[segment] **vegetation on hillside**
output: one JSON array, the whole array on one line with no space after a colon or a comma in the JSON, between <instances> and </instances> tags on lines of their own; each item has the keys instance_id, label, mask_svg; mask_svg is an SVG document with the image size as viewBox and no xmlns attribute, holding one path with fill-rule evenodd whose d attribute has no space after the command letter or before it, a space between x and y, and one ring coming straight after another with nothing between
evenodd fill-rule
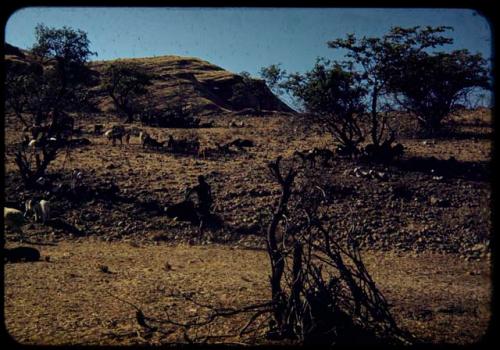
<instances>
[{"instance_id":1,"label":"vegetation on hillside","mask_svg":"<svg viewBox=\"0 0 500 350\"><path fill-rule=\"evenodd\" d=\"M65 27L61 29L50 28L40 24L36 28L36 42L30 51L33 57L33 64L26 64L13 61L7 66L5 103L7 110L13 112L18 119L30 130L33 142L29 146L41 150L34 155L28 147L30 139L22 140L15 157L22 178L27 186L34 186L39 178L43 176L50 163L55 159L60 149L64 146L73 129L74 119L68 114L85 110L92 108L87 89L95 83L94 76L90 73L86 64L89 57L94 54L90 49L90 43L85 32Z\"/></svg>"},{"instance_id":2,"label":"vegetation on hillside","mask_svg":"<svg viewBox=\"0 0 500 350\"><path fill-rule=\"evenodd\" d=\"M345 51L345 60L323 63L317 62L311 71L305 73L288 74L277 65L272 65L261 70L261 74L275 91L285 90L299 100L305 112L309 114L309 119L327 129L342 146L348 146L351 152L358 152L357 146L367 135L372 143L366 152L369 156L389 154L393 153L390 144L395 141L393 126L389 121L389 117L398 111L404 110L411 113L418 121L423 130L433 133L441 129L441 121L460 106L467 103L471 91L476 88L489 89L491 87L487 63L480 54L471 54L466 50L456 50L449 53L431 51L454 40L441 34L452 28L446 27L416 27L411 28L395 27L381 37L368 37L358 38L350 33L346 38L329 41L328 47ZM365 119L368 128L358 128L356 120Z\"/></svg>"}]
</instances>

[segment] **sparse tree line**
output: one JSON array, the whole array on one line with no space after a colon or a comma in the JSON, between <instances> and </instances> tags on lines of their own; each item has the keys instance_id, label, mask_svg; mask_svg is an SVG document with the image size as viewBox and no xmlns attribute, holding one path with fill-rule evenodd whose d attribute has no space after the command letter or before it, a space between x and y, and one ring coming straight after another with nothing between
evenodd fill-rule
<instances>
[{"instance_id":1,"label":"sparse tree line","mask_svg":"<svg viewBox=\"0 0 500 350\"><path fill-rule=\"evenodd\" d=\"M303 74L285 72L277 64L261 69L261 74L271 89L278 93L286 92L299 101L305 114L304 124L314 124L330 134L338 144L338 153L349 156L362 154L374 158L390 159L401 154L401 145L392 146L396 139L389 118L395 111L407 111L416 118L422 130L433 133L441 129L443 119L466 101L474 89L491 89L491 84L487 62L480 54L472 54L465 50L438 53L433 50L454 41L443 34L451 27L422 27L404 28L396 27L380 38L357 38L350 33L345 39L338 39L328 42L329 48L345 50L345 60L337 62L319 58L311 70ZM34 63L29 65L15 61L9 61L6 77L6 109L18 118L32 134L41 150L34 156L21 152L16 153L16 161L26 184L32 184L40 177L65 143L72 128L70 113L80 113L95 109L91 88L97 86L112 99L116 111L127 123L139 118L144 124L164 127L198 127L200 120L194 117L195 107L191 105L184 90L180 86L169 107L161 109L151 103L149 87L156 77L134 63L117 61L105 67L101 78L88 68L87 61L94 53L89 48L90 43L85 32L69 28L55 29L40 25L36 29L36 42L31 51ZM231 102L237 106L252 89L252 80L246 72L236 87ZM261 97L252 95L257 101Z\"/></svg>"},{"instance_id":2,"label":"sparse tree line","mask_svg":"<svg viewBox=\"0 0 500 350\"><path fill-rule=\"evenodd\" d=\"M488 64L480 54L471 54L466 49L447 52L434 52L436 48L453 43L452 39L444 35L452 27L416 27L408 28L395 27L382 37L357 38L351 33L344 38L327 42L330 48L345 51L345 61L318 59L313 68L303 74L297 73L290 74L275 64L261 69L261 75L277 94L287 93L297 99L306 115L306 122L313 122L330 133L343 152L352 155L362 152L361 144L366 141L370 143L368 155L391 153L391 144L396 140L388 117L398 111L408 112L417 119L421 130L431 134L441 131L443 119L467 102L474 89L491 89Z\"/></svg>"}]
</instances>

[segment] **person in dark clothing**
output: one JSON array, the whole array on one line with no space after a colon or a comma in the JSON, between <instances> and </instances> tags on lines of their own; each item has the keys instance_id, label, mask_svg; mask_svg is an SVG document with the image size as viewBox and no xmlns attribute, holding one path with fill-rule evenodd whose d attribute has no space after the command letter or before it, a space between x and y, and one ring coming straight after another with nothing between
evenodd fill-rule
<instances>
[{"instance_id":1,"label":"person in dark clothing","mask_svg":"<svg viewBox=\"0 0 500 350\"><path fill-rule=\"evenodd\" d=\"M206 182L204 176L200 175L198 178L198 185L192 188L187 191L185 200L187 201L192 194L196 193L198 200L198 205L197 209L199 213L200 217L200 231L202 230L210 215L210 212L213 201L212 193L210 185Z\"/></svg>"}]
</instances>

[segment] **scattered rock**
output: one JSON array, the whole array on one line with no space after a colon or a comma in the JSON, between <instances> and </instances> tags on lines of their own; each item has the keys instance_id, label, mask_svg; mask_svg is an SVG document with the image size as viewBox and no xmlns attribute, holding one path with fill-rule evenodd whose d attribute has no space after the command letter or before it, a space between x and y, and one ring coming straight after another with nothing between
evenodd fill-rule
<instances>
[{"instance_id":1,"label":"scattered rock","mask_svg":"<svg viewBox=\"0 0 500 350\"><path fill-rule=\"evenodd\" d=\"M99 264L98 267L99 271L105 273L110 273L108 274L113 273L108 269L110 268L106 265Z\"/></svg>"},{"instance_id":2,"label":"scattered rock","mask_svg":"<svg viewBox=\"0 0 500 350\"><path fill-rule=\"evenodd\" d=\"M450 201L446 199L442 199L434 196L431 196L429 199L429 203L431 206L444 207L449 207L451 203L450 202Z\"/></svg>"}]
</instances>

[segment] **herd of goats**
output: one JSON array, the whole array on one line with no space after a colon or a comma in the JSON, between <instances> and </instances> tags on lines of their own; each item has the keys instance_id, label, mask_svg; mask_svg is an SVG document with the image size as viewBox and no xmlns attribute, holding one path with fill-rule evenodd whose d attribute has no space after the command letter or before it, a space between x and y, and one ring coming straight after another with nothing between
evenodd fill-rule
<instances>
[{"instance_id":1,"label":"herd of goats","mask_svg":"<svg viewBox=\"0 0 500 350\"><path fill-rule=\"evenodd\" d=\"M129 144L132 135L138 138L143 149L158 151L164 151L175 154L193 155L202 158L223 156L246 152L246 148L255 146L252 140L238 138L224 144L215 143L215 147L201 147L198 138L186 139L175 139L170 135L166 141L159 141L145 131L135 127L127 128L121 124L112 126L109 130L104 130L104 124L95 124L93 130L87 131L97 136L104 136L114 147L119 142ZM23 241L24 236L20 228L32 218L36 222L45 222L50 219L50 202L44 199L40 200L29 199L24 202L25 212L17 209L4 207L4 220L5 226L11 228L13 233L18 233ZM335 155L342 156L342 149L337 149L335 153L328 149L312 148L314 149L294 152L294 157L301 159L303 163L312 166L320 162L322 166L328 166L330 161L334 159ZM23 147L34 152L39 147L41 138L36 137L40 131L32 129L30 136L24 135ZM352 174L358 177L374 177L384 180L387 175L381 172L364 172L357 167ZM386 153L391 153L391 156L400 156L403 152L403 148L399 143L394 147L390 146L392 139L382 145L382 149L387 148ZM69 138L65 140L67 146L85 146L91 144L90 140L83 138ZM228 126L232 128L245 127L244 122L232 120ZM83 133L81 129L75 129L73 123L67 127L73 132L72 136ZM47 142L58 142L57 140L50 138ZM211 121L206 127L214 126ZM70 117L67 123L75 121ZM74 179L78 181L79 173Z\"/></svg>"},{"instance_id":2,"label":"herd of goats","mask_svg":"<svg viewBox=\"0 0 500 350\"><path fill-rule=\"evenodd\" d=\"M238 138L230 142L222 144L215 143L215 147L200 147L199 139L175 139L171 134L167 140L161 142L153 137L148 133L136 127L127 128L122 125L115 125L104 131L104 125L96 124L91 132L96 136L103 136L114 146L117 142L129 144L131 137L138 137L143 149L168 152L178 154L198 155L198 157L205 159L211 156L222 156L245 152L247 147L254 147L254 141ZM24 202L25 212L14 208L4 207L4 224L11 232L19 235L22 242L24 237L21 227L30 221L46 223L50 218L50 202L44 199L40 200L29 199ZM85 146L91 144L90 140L83 138L73 138L73 136L82 134L81 128L74 129L74 119L69 117L68 122L65 126L66 130L72 130L71 137L63 136L60 141L54 137L46 139L39 137L43 132L43 127L35 126L25 130L30 132L24 134L21 147L29 152L31 149L35 154L39 148L46 145L42 143L57 143L64 140L64 146ZM244 122L232 120L228 126L237 128L245 126ZM73 180L77 180L83 175L77 172ZM213 122L206 123L205 127L213 127ZM40 178L36 183L40 184L44 179Z\"/></svg>"},{"instance_id":3,"label":"herd of goats","mask_svg":"<svg viewBox=\"0 0 500 350\"><path fill-rule=\"evenodd\" d=\"M122 145L124 141L128 145L132 136L138 137L141 145L144 149L148 149L173 153L190 154L197 155L201 158L206 158L210 156L221 155L226 155L245 150L245 147L254 147L253 141L246 139L236 139L230 142L223 144L215 143L215 147L201 147L198 139L175 139L171 134L167 140L161 142L150 135L150 134L135 127L128 129L121 125L116 125L104 132L104 135L114 146L118 140ZM94 125L94 133L98 134L102 133L102 125ZM244 124L238 124L240 128Z\"/></svg>"}]
</instances>

